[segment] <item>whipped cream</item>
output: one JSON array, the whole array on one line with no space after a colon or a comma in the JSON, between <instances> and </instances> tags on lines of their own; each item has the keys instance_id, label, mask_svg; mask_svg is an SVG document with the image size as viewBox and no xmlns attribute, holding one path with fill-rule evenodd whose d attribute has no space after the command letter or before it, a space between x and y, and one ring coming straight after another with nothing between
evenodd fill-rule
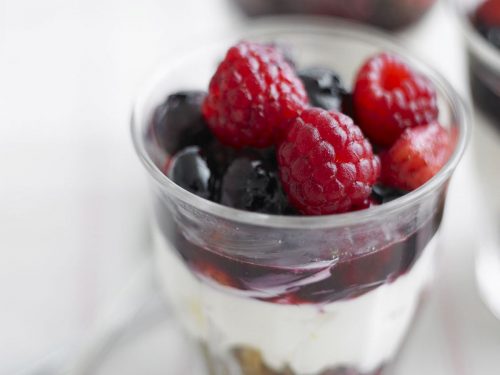
<instances>
[{"instance_id":1,"label":"whipped cream","mask_svg":"<svg viewBox=\"0 0 500 375\"><path fill-rule=\"evenodd\" d=\"M169 247L159 231L155 229L155 248L160 281L178 318L194 337L207 343L216 355L226 355L236 347L248 347L260 351L266 365L278 371L288 365L296 374L316 374L326 369L343 366L356 368L364 372L373 371L395 355L403 340L417 308L421 291L431 278L433 271L433 257L436 237L430 242L417 262L410 271L396 279L356 298L318 305L288 305L271 303L236 295L199 281L189 270L174 250Z\"/></svg>"}]
</instances>

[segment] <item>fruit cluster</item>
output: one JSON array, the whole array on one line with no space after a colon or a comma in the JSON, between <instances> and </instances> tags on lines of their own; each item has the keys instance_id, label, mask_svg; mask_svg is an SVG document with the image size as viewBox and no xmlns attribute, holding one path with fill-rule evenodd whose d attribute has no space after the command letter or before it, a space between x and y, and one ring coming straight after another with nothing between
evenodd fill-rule
<instances>
[{"instance_id":1,"label":"fruit cluster","mask_svg":"<svg viewBox=\"0 0 500 375\"><path fill-rule=\"evenodd\" d=\"M262 213L320 215L353 211L384 203L421 186L436 174L449 158L451 147L449 132L438 123L438 109L435 89L427 78L414 70L398 56L383 52L368 59L360 69L355 79L353 92L349 93L336 73L330 69L319 67L296 70L292 61L279 46L243 41L230 48L210 81L208 92L190 91L170 95L155 111L152 122L152 135L169 156L163 172L182 187L202 197L232 207Z\"/></svg>"}]
</instances>

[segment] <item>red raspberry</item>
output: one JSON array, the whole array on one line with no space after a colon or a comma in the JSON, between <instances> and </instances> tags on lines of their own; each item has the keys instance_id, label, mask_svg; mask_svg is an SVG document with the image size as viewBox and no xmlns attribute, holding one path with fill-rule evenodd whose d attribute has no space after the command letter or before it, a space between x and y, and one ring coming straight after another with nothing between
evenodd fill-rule
<instances>
[{"instance_id":1,"label":"red raspberry","mask_svg":"<svg viewBox=\"0 0 500 375\"><path fill-rule=\"evenodd\" d=\"M353 204L352 211L354 211L361 210L376 206L377 206L380 204L377 200L370 196L363 201L358 204L354 205Z\"/></svg>"},{"instance_id":2,"label":"red raspberry","mask_svg":"<svg viewBox=\"0 0 500 375\"><path fill-rule=\"evenodd\" d=\"M435 88L428 79L415 71L397 56L385 53L381 53L369 59L361 68L357 75L353 95L356 120L366 136L375 143L381 146L389 146L396 141L405 128L427 124L437 119L438 111Z\"/></svg>"},{"instance_id":3,"label":"red raspberry","mask_svg":"<svg viewBox=\"0 0 500 375\"><path fill-rule=\"evenodd\" d=\"M221 142L236 148L249 147L264 148L273 145L280 133L290 120L296 117L307 103L307 96L303 85L281 52L276 47L243 41L230 48L225 58L219 66L209 85L209 93L203 104L203 114L211 130Z\"/></svg>"},{"instance_id":4,"label":"red raspberry","mask_svg":"<svg viewBox=\"0 0 500 375\"><path fill-rule=\"evenodd\" d=\"M404 190L413 190L421 186L435 175L447 161L451 153L452 143L449 133L437 123L406 129L401 136L392 147L381 155L381 179L383 183L396 188Z\"/></svg>"},{"instance_id":5,"label":"red raspberry","mask_svg":"<svg viewBox=\"0 0 500 375\"><path fill-rule=\"evenodd\" d=\"M310 108L303 111L299 117L294 120L288 133L279 147L277 153L277 157L280 169L280 175L283 187L288 196L290 203L304 214L312 215L345 212L356 206L361 206L371 193L371 187L376 182L380 169L379 159L373 154L371 145L351 119L342 113L315 108Z\"/></svg>"}]
</instances>

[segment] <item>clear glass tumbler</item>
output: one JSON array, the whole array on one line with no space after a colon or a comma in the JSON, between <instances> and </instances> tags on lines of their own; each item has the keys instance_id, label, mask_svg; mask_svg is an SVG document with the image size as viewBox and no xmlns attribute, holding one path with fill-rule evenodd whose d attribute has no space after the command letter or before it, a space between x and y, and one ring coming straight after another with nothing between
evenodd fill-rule
<instances>
[{"instance_id":1,"label":"clear glass tumbler","mask_svg":"<svg viewBox=\"0 0 500 375\"><path fill-rule=\"evenodd\" d=\"M500 319L500 170L497 165L500 158L500 50L492 44L477 31L473 23L473 15L478 6L482 4L485 0L456 0L456 3L465 37L468 55L470 91L474 106L474 139L473 146L476 159L476 165L483 192L487 200L483 203L485 221L481 227L480 244L477 255L476 264L476 275L479 289L484 300L494 314Z\"/></svg>"},{"instance_id":2,"label":"clear glass tumbler","mask_svg":"<svg viewBox=\"0 0 500 375\"><path fill-rule=\"evenodd\" d=\"M192 51L189 55L174 56L164 70L152 80L134 106L132 130L136 150L149 174L153 193L155 218L153 228L157 269L164 290L177 316L188 333L206 349L209 372L216 375L288 375L381 374L397 353L417 310L422 293L432 276L437 233L441 223L448 182L464 150L467 132L467 113L453 89L436 73L387 40L387 35L349 24L326 27L320 20L306 22L299 19L270 19L255 23L253 28L242 34ZM317 65L329 66L338 71L346 82L351 82L362 61L373 53L386 49L401 54L433 81L438 91L441 121L456 138L456 146L450 160L437 175L422 187L387 204L356 212L326 216L277 216L240 211L205 200L184 190L168 179L160 170L167 156L152 141L148 128L154 109L168 94L180 89L206 88L216 67L229 45L242 37L251 40L283 43L292 47L298 67Z\"/></svg>"}]
</instances>

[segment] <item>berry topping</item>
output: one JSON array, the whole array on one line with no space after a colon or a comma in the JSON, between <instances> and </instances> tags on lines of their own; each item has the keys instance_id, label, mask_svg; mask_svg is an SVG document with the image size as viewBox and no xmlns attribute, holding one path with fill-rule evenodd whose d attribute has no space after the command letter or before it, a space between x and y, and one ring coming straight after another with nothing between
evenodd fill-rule
<instances>
[{"instance_id":1,"label":"berry topping","mask_svg":"<svg viewBox=\"0 0 500 375\"><path fill-rule=\"evenodd\" d=\"M350 118L338 112L328 111L317 108L311 108L303 111L299 117L295 119L277 152L281 181L291 204L304 214L310 215L327 214L349 211L355 205L362 204L371 193L371 188L378 178L380 167L378 158L374 156L371 146L360 130Z\"/></svg>"},{"instance_id":2,"label":"berry topping","mask_svg":"<svg viewBox=\"0 0 500 375\"><path fill-rule=\"evenodd\" d=\"M437 123L406 129L401 136L390 149L382 153L381 158L381 181L385 184L398 189L407 190L413 190L421 186L435 175L447 161L451 152L451 142L449 134L446 130Z\"/></svg>"},{"instance_id":3,"label":"berry topping","mask_svg":"<svg viewBox=\"0 0 500 375\"><path fill-rule=\"evenodd\" d=\"M204 91L182 91L169 95L161 105L157 107L153 115L152 124L152 128L153 136L158 144L168 153L172 155L187 146L194 145L199 145L210 137L210 133L203 119L201 111L201 106L206 95Z\"/></svg>"},{"instance_id":4,"label":"berry topping","mask_svg":"<svg viewBox=\"0 0 500 375\"><path fill-rule=\"evenodd\" d=\"M382 53L371 58L365 63L357 74L353 96L356 120L366 136L375 143L381 146L389 146L395 142L404 129L415 126L427 124L437 119L438 111L435 89L428 79L414 70L399 57L388 53Z\"/></svg>"},{"instance_id":5,"label":"berry topping","mask_svg":"<svg viewBox=\"0 0 500 375\"><path fill-rule=\"evenodd\" d=\"M236 148L250 147L263 148L271 146L287 126L288 122L297 116L307 103L307 97L302 83L279 49L272 46L246 42L241 42L229 49L225 58L220 64L210 82L208 95L203 104L203 114L209 126L217 138L223 143Z\"/></svg>"},{"instance_id":6,"label":"berry topping","mask_svg":"<svg viewBox=\"0 0 500 375\"><path fill-rule=\"evenodd\" d=\"M281 213L286 204L286 200L280 183L276 166L270 163L251 156L244 156L238 158L233 161L227 170L222 180L221 203L228 206L245 210L266 213L273 213L277 214Z\"/></svg>"},{"instance_id":7,"label":"berry topping","mask_svg":"<svg viewBox=\"0 0 500 375\"><path fill-rule=\"evenodd\" d=\"M168 175L170 179L183 188L203 198L210 199L211 197L209 186L209 182L211 175L210 170L205 159L202 155L200 149L196 146L190 146L175 155L170 162Z\"/></svg>"},{"instance_id":8,"label":"berry topping","mask_svg":"<svg viewBox=\"0 0 500 375\"><path fill-rule=\"evenodd\" d=\"M331 69L320 67L312 67L314 68L301 69L298 73L306 89L310 103L314 106L320 107L329 110L334 110L341 111L342 103L343 96L347 93L338 74Z\"/></svg>"}]
</instances>

